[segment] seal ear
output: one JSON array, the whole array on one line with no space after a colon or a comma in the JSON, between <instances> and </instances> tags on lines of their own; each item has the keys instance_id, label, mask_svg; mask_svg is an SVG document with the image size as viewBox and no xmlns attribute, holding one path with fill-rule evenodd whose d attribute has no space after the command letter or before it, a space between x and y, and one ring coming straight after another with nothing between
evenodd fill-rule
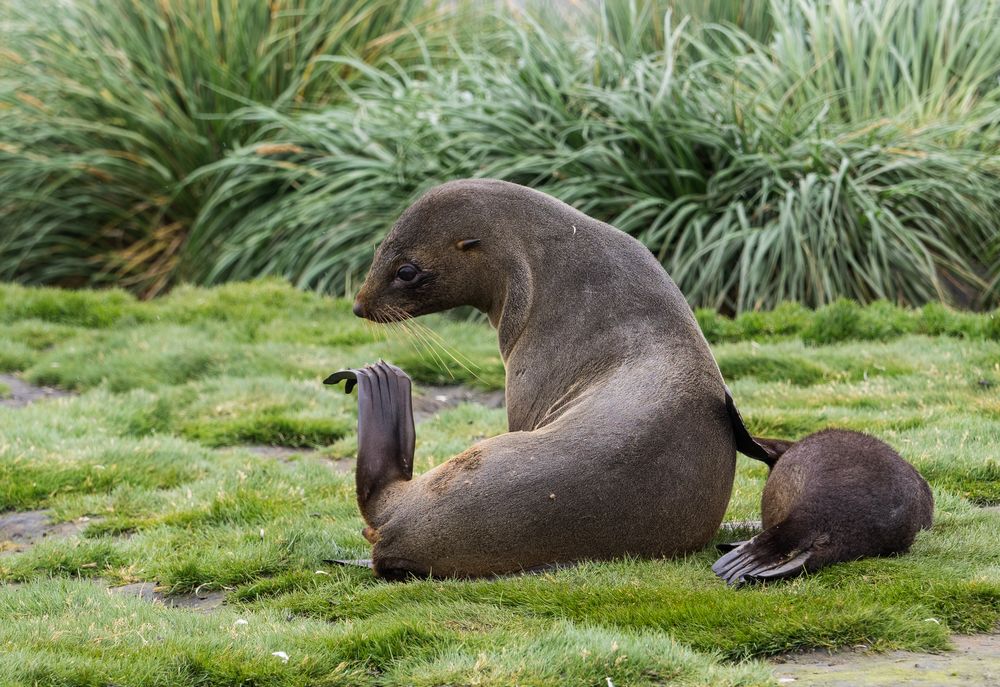
<instances>
[{"instance_id":1,"label":"seal ear","mask_svg":"<svg viewBox=\"0 0 1000 687\"><path fill-rule=\"evenodd\" d=\"M481 240L478 238L474 238L470 239L459 240L456 244L456 248L462 251L466 251L479 245Z\"/></svg>"}]
</instances>

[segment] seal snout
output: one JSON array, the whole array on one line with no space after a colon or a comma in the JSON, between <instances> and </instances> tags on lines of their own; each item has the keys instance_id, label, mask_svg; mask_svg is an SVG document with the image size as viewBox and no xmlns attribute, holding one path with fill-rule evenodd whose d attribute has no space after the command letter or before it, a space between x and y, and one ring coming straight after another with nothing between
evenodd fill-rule
<instances>
[{"instance_id":1,"label":"seal snout","mask_svg":"<svg viewBox=\"0 0 1000 687\"><path fill-rule=\"evenodd\" d=\"M365 310L363 305L360 299L356 299L354 303L352 309L354 315L361 318L365 317Z\"/></svg>"}]
</instances>

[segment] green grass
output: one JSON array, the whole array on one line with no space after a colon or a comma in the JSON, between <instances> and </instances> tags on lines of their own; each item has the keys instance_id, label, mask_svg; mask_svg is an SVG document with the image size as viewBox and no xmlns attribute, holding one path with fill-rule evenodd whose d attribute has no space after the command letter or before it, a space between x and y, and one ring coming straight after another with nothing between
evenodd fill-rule
<instances>
[{"instance_id":1,"label":"green grass","mask_svg":"<svg viewBox=\"0 0 1000 687\"><path fill-rule=\"evenodd\" d=\"M79 538L44 541L20 554L0 557L0 591L0 683L45 685L412 684L602 684L771 685L768 668L757 660L789 650L870 645L878 649L944 649L952 632L986 632L1000 620L1000 513L977 506L1000 503L1000 408L994 384L1000 384L1000 342L982 337L895 333L890 337L807 344L787 331L804 332L814 312L791 308L717 323L748 335L713 347L752 431L791 438L831 425L866 430L890 442L930 480L936 496L935 528L921 535L908 556L843 564L787 584L730 591L711 574L712 548L672 561L628 560L582 566L543 575L476 581L381 583L362 570L328 567L325 558L366 556L351 473L333 467L331 459L354 455L355 399L320 383L330 370L383 358L403 363L424 382L450 377L411 347L403 331L367 327L349 313L349 303L302 293L272 280L206 290L187 288L148 303L113 293L0 288L5 351L16 341L24 355L16 373L81 393L0 411L0 510L50 509L57 521L91 518ZM416 472L425 471L481 438L505 431L505 412L467 404L439 414L418 426ZM437 317L424 319L461 355L479 365L479 380L452 362L455 380L494 388L498 385L495 334L483 325ZM105 586L135 581L156 581L171 593L224 589L228 601L217 614L201 614L107 594ZM764 466L740 457L729 520L758 519ZM256 443L321 448L276 459L241 448ZM899 311L920 322L927 311Z\"/></svg>"}]
</instances>

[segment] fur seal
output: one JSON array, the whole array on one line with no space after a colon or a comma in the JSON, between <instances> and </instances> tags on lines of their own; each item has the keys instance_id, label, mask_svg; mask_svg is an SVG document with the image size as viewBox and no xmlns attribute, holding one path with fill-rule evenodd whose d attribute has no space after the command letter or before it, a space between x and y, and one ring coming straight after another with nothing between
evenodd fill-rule
<instances>
[{"instance_id":1,"label":"fur seal","mask_svg":"<svg viewBox=\"0 0 1000 687\"><path fill-rule=\"evenodd\" d=\"M771 470L762 497L763 532L747 542L738 542L713 565L713 571L730 585L787 577L835 563L867 557L908 552L918 531L932 526L933 498L929 485L915 469L884 442L863 433L832 429L814 433L795 443L765 439L755 440L768 450Z\"/></svg>"},{"instance_id":2,"label":"fur seal","mask_svg":"<svg viewBox=\"0 0 1000 687\"><path fill-rule=\"evenodd\" d=\"M624 556L670 556L702 548L716 532L730 497L735 467L736 433L746 437L715 361L686 300L652 254L634 238L543 193L497 180L462 180L431 189L403 213L378 249L353 309L356 315L378 322L391 322L468 304L486 313L495 330L506 371L506 402L509 432L480 442L429 472L412 479L414 440L409 378L399 369L384 363L332 375L327 382L356 382L359 389L357 496L373 551L373 570L380 576L472 577L517 572L556 564Z\"/></svg>"}]
</instances>

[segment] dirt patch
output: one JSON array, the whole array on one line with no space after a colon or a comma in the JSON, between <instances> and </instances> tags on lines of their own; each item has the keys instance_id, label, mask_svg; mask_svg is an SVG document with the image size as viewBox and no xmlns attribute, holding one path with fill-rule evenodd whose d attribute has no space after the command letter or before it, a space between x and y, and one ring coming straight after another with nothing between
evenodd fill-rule
<instances>
[{"instance_id":1,"label":"dirt patch","mask_svg":"<svg viewBox=\"0 0 1000 687\"><path fill-rule=\"evenodd\" d=\"M39 510L37 511L13 512L0 515L0 556L8 555L26 550L44 539L59 538L66 538L78 535L92 520L86 517L70 522L52 523L50 510Z\"/></svg>"},{"instance_id":2,"label":"dirt patch","mask_svg":"<svg viewBox=\"0 0 1000 687\"><path fill-rule=\"evenodd\" d=\"M356 461L350 458L342 458L340 459L333 459L325 461L329 467L338 473L345 474L354 473Z\"/></svg>"},{"instance_id":3,"label":"dirt patch","mask_svg":"<svg viewBox=\"0 0 1000 687\"><path fill-rule=\"evenodd\" d=\"M465 403L476 403L494 409L503 407L505 400L504 391L484 391L461 385L453 386L420 386L420 393L414 395L412 400L414 420L416 423L423 422L442 410L453 408Z\"/></svg>"},{"instance_id":4,"label":"dirt patch","mask_svg":"<svg viewBox=\"0 0 1000 687\"><path fill-rule=\"evenodd\" d=\"M12 375L0 374L0 382L10 389L10 394L0 398L0 407L22 407L42 399L66 397L74 394L70 392L49 387L40 387L32 385Z\"/></svg>"},{"instance_id":5,"label":"dirt patch","mask_svg":"<svg viewBox=\"0 0 1000 687\"><path fill-rule=\"evenodd\" d=\"M775 669L775 676L780 684L799 685L817 687L886 687L900 685L921 686L1000 685L1000 633L987 635L953 636L954 651L938 653L921 653L897 651L883 654L867 654L861 651L847 651L832 653L818 651L781 657Z\"/></svg>"},{"instance_id":6,"label":"dirt patch","mask_svg":"<svg viewBox=\"0 0 1000 687\"><path fill-rule=\"evenodd\" d=\"M467 471L472 471L477 469L480 465L482 461L481 453L481 449L475 448L470 448L459 454L452 459L451 463L460 468Z\"/></svg>"},{"instance_id":7,"label":"dirt patch","mask_svg":"<svg viewBox=\"0 0 1000 687\"><path fill-rule=\"evenodd\" d=\"M414 394L412 399L414 422L419 423L427 420L437 413L467 403L476 403L492 409L504 407L504 391L484 391L461 385L453 386L422 386L419 393ZM315 455L316 450L308 448L298 448L270 445L240 445L226 447L220 450L242 450L261 457L271 458L287 463L299 456ZM353 473L356 461L350 457L323 461L336 472L343 474ZM473 468L476 464L469 464L467 468Z\"/></svg>"},{"instance_id":8,"label":"dirt patch","mask_svg":"<svg viewBox=\"0 0 1000 687\"><path fill-rule=\"evenodd\" d=\"M300 457L314 457L318 455L318 450L309 448L297 448L269 445L240 445L227 447L219 450L226 451L245 451L257 456L274 459L283 463L291 463ZM335 472L345 474L352 473L356 467L354 458L329 459L323 456L322 461Z\"/></svg>"},{"instance_id":9,"label":"dirt patch","mask_svg":"<svg viewBox=\"0 0 1000 687\"><path fill-rule=\"evenodd\" d=\"M294 448L281 446L267 445L242 445L236 448L238 448L259 456L272 458L286 462L290 462L291 458L295 456L314 453L316 449L306 448Z\"/></svg>"},{"instance_id":10,"label":"dirt patch","mask_svg":"<svg viewBox=\"0 0 1000 687\"><path fill-rule=\"evenodd\" d=\"M210 612L219 608L224 602L225 592L220 591L198 592L187 594L168 595L164 593L152 582L140 582L136 583L108 588L108 592L113 595L134 596L150 603L160 604L173 608L181 608L204 613Z\"/></svg>"},{"instance_id":11,"label":"dirt patch","mask_svg":"<svg viewBox=\"0 0 1000 687\"><path fill-rule=\"evenodd\" d=\"M762 522L759 520L744 520L742 521L728 521L721 524L719 530L720 535L729 536L740 534L744 534L750 536L754 536L762 531Z\"/></svg>"}]
</instances>

